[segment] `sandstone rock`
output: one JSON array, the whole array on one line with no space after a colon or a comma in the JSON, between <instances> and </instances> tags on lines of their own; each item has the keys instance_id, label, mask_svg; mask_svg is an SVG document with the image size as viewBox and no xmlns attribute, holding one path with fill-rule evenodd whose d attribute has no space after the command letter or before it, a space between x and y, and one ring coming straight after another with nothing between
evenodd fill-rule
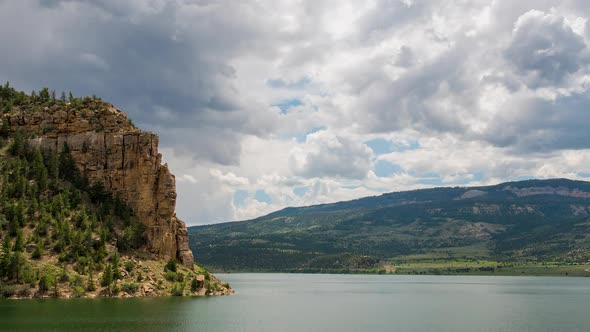
<instances>
[{"instance_id":1,"label":"sandstone rock","mask_svg":"<svg viewBox=\"0 0 590 332\"><path fill-rule=\"evenodd\" d=\"M200 289L204 287L205 276L203 275L199 275L196 277L197 283L197 289Z\"/></svg>"},{"instance_id":2,"label":"sandstone rock","mask_svg":"<svg viewBox=\"0 0 590 332\"><path fill-rule=\"evenodd\" d=\"M151 252L163 258L175 258L191 269L193 265L193 255L188 246L188 235L185 223L178 219L175 214L176 193L174 176L170 172L167 165L161 163L161 156L158 152L158 136L149 132L144 132L132 126L124 113L107 103L97 101L85 104L83 109L68 107L48 108L40 112L18 112L2 115L2 122L6 121L11 132L22 130L35 135L32 143L44 148L60 152L65 142L69 146L80 171L92 181L100 180L111 193L128 204L146 227L147 246Z\"/></svg>"},{"instance_id":3,"label":"sandstone rock","mask_svg":"<svg viewBox=\"0 0 590 332\"><path fill-rule=\"evenodd\" d=\"M152 286L148 284L143 284L141 288L140 289L143 294L143 296L152 296L156 293L155 292Z\"/></svg>"}]
</instances>

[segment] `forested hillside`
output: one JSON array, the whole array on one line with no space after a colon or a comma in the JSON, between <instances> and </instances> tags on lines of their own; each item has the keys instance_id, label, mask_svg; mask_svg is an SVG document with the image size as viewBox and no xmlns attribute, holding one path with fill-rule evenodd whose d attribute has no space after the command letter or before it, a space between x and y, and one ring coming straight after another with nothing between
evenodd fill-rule
<instances>
[{"instance_id":1,"label":"forested hillside","mask_svg":"<svg viewBox=\"0 0 590 332\"><path fill-rule=\"evenodd\" d=\"M147 247L146 227L138 215L119 197L109 192L100 178L90 179L81 172L66 140L56 149L42 148L39 134L20 129L19 123L9 124L8 119L31 117L42 117L44 113L80 110L93 114L109 106L96 98L55 97L48 89L29 95L6 86L0 87L0 108L3 122L0 128L0 264L0 297L52 297L143 296L197 294L213 294L227 288L201 268L177 264L175 257L165 260L149 251ZM42 134L51 135L52 123L40 128ZM82 146L83 153L92 153L90 145Z\"/></svg>"},{"instance_id":2,"label":"forested hillside","mask_svg":"<svg viewBox=\"0 0 590 332\"><path fill-rule=\"evenodd\" d=\"M412 262L454 261L527 262L559 262L565 264L582 264L590 260L590 183L563 179L549 180L533 180L505 183L493 186L467 188L461 187L427 189L392 193L345 202L297 208L289 208L252 220L195 227L190 227L192 249L199 253L198 262L215 269L234 271L299 271L316 272L377 271Z\"/></svg>"}]
</instances>

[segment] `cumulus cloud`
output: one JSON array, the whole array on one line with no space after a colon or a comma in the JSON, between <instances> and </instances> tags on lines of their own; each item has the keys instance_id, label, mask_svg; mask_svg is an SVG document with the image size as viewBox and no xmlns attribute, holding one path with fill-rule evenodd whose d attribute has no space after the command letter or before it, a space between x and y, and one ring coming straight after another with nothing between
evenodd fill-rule
<instances>
[{"instance_id":1,"label":"cumulus cloud","mask_svg":"<svg viewBox=\"0 0 590 332\"><path fill-rule=\"evenodd\" d=\"M237 176L231 172L227 173L223 173L223 172L217 169L210 169L209 174L223 184L235 187L238 186L248 185L249 183L248 179L243 177Z\"/></svg>"},{"instance_id":2,"label":"cumulus cloud","mask_svg":"<svg viewBox=\"0 0 590 332\"><path fill-rule=\"evenodd\" d=\"M562 83L568 76L576 72L588 63L588 55L586 51L586 44L582 36L576 33L564 17L551 13L547 13L537 10L532 10L519 17L514 26L512 39L505 53L506 59L513 64L520 75L522 75L528 87L535 88Z\"/></svg>"},{"instance_id":3,"label":"cumulus cloud","mask_svg":"<svg viewBox=\"0 0 590 332\"><path fill-rule=\"evenodd\" d=\"M308 135L305 144L293 150L290 157L291 165L293 172L298 175L309 178L320 177L335 177L359 179L365 178L371 166L372 151L367 146L360 142L353 141L346 137L331 134L327 131L321 131L313 134Z\"/></svg>"}]
</instances>

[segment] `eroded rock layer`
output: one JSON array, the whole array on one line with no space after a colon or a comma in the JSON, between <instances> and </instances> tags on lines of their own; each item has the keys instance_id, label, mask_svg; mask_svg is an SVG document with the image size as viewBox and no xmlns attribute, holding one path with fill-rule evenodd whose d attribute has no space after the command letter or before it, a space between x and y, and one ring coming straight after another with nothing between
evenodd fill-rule
<instances>
[{"instance_id":1,"label":"eroded rock layer","mask_svg":"<svg viewBox=\"0 0 590 332\"><path fill-rule=\"evenodd\" d=\"M176 258L186 266L193 266L193 255L189 248L186 224L175 216L176 195L174 175L170 173L167 164L162 165L161 155L158 151L158 136L150 132L141 131L132 125L125 114L110 104L99 101L93 101L81 107L63 106L46 107L37 111L17 112L3 115L2 121L8 122L8 127L11 132L22 130L35 136L32 142L46 148L60 152L65 142L69 146L79 169L91 181L101 180L111 193L127 203L147 228L147 243L149 251L163 258Z\"/></svg>"}]
</instances>

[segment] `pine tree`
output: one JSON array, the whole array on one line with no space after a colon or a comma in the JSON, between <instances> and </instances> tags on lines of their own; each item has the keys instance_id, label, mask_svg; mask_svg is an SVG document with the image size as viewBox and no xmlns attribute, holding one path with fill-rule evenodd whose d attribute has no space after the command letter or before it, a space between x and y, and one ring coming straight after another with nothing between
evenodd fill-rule
<instances>
[{"instance_id":1,"label":"pine tree","mask_svg":"<svg viewBox=\"0 0 590 332\"><path fill-rule=\"evenodd\" d=\"M17 234L13 250L15 252L22 252L24 248L24 241L23 234L22 230L19 229L17 233Z\"/></svg>"},{"instance_id":2,"label":"pine tree","mask_svg":"<svg viewBox=\"0 0 590 332\"><path fill-rule=\"evenodd\" d=\"M46 87L44 87L39 93L39 98L42 103L48 102L50 100L50 96L49 89Z\"/></svg>"},{"instance_id":3,"label":"pine tree","mask_svg":"<svg viewBox=\"0 0 590 332\"><path fill-rule=\"evenodd\" d=\"M119 270L119 254L117 253L115 253L112 258L112 279L114 280L118 280L122 278L121 274Z\"/></svg>"},{"instance_id":4,"label":"pine tree","mask_svg":"<svg viewBox=\"0 0 590 332\"><path fill-rule=\"evenodd\" d=\"M10 265L11 249L12 245L10 237L6 236L5 235L4 240L2 246L2 254L0 257L0 279L8 275L9 265Z\"/></svg>"},{"instance_id":5,"label":"pine tree","mask_svg":"<svg viewBox=\"0 0 590 332\"><path fill-rule=\"evenodd\" d=\"M92 261L90 261L88 268L88 278L89 276L88 283L86 289L88 291L95 291L96 289L96 285L95 285L93 277L94 277L93 273L94 269L94 265Z\"/></svg>"},{"instance_id":6,"label":"pine tree","mask_svg":"<svg viewBox=\"0 0 590 332\"><path fill-rule=\"evenodd\" d=\"M73 183L76 183L79 177L79 172L77 168L76 164L71 154L71 151L69 146L65 141L62 150L59 156L59 176L63 179L67 180Z\"/></svg>"},{"instance_id":7,"label":"pine tree","mask_svg":"<svg viewBox=\"0 0 590 332\"><path fill-rule=\"evenodd\" d=\"M108 287L109 291L110 290L110 286L113 281L113 275L112 266L109 264L108 264L103 273L103 275L101 281L101 286L104 287Z\"/></svg>"},{"instance_id":8,"label":"pine tree","mask_svg":"<svg viewBox=\"0 0 590 332\"><path fill-rule=\"evenodd\" d=\"M8 272L8 278L14 280L19 283L21 282L20 277L21 276L24 264L26 263L25 258L21 252L15 252L11 255L10 260Z\"/></svg>"}]
</instances>

